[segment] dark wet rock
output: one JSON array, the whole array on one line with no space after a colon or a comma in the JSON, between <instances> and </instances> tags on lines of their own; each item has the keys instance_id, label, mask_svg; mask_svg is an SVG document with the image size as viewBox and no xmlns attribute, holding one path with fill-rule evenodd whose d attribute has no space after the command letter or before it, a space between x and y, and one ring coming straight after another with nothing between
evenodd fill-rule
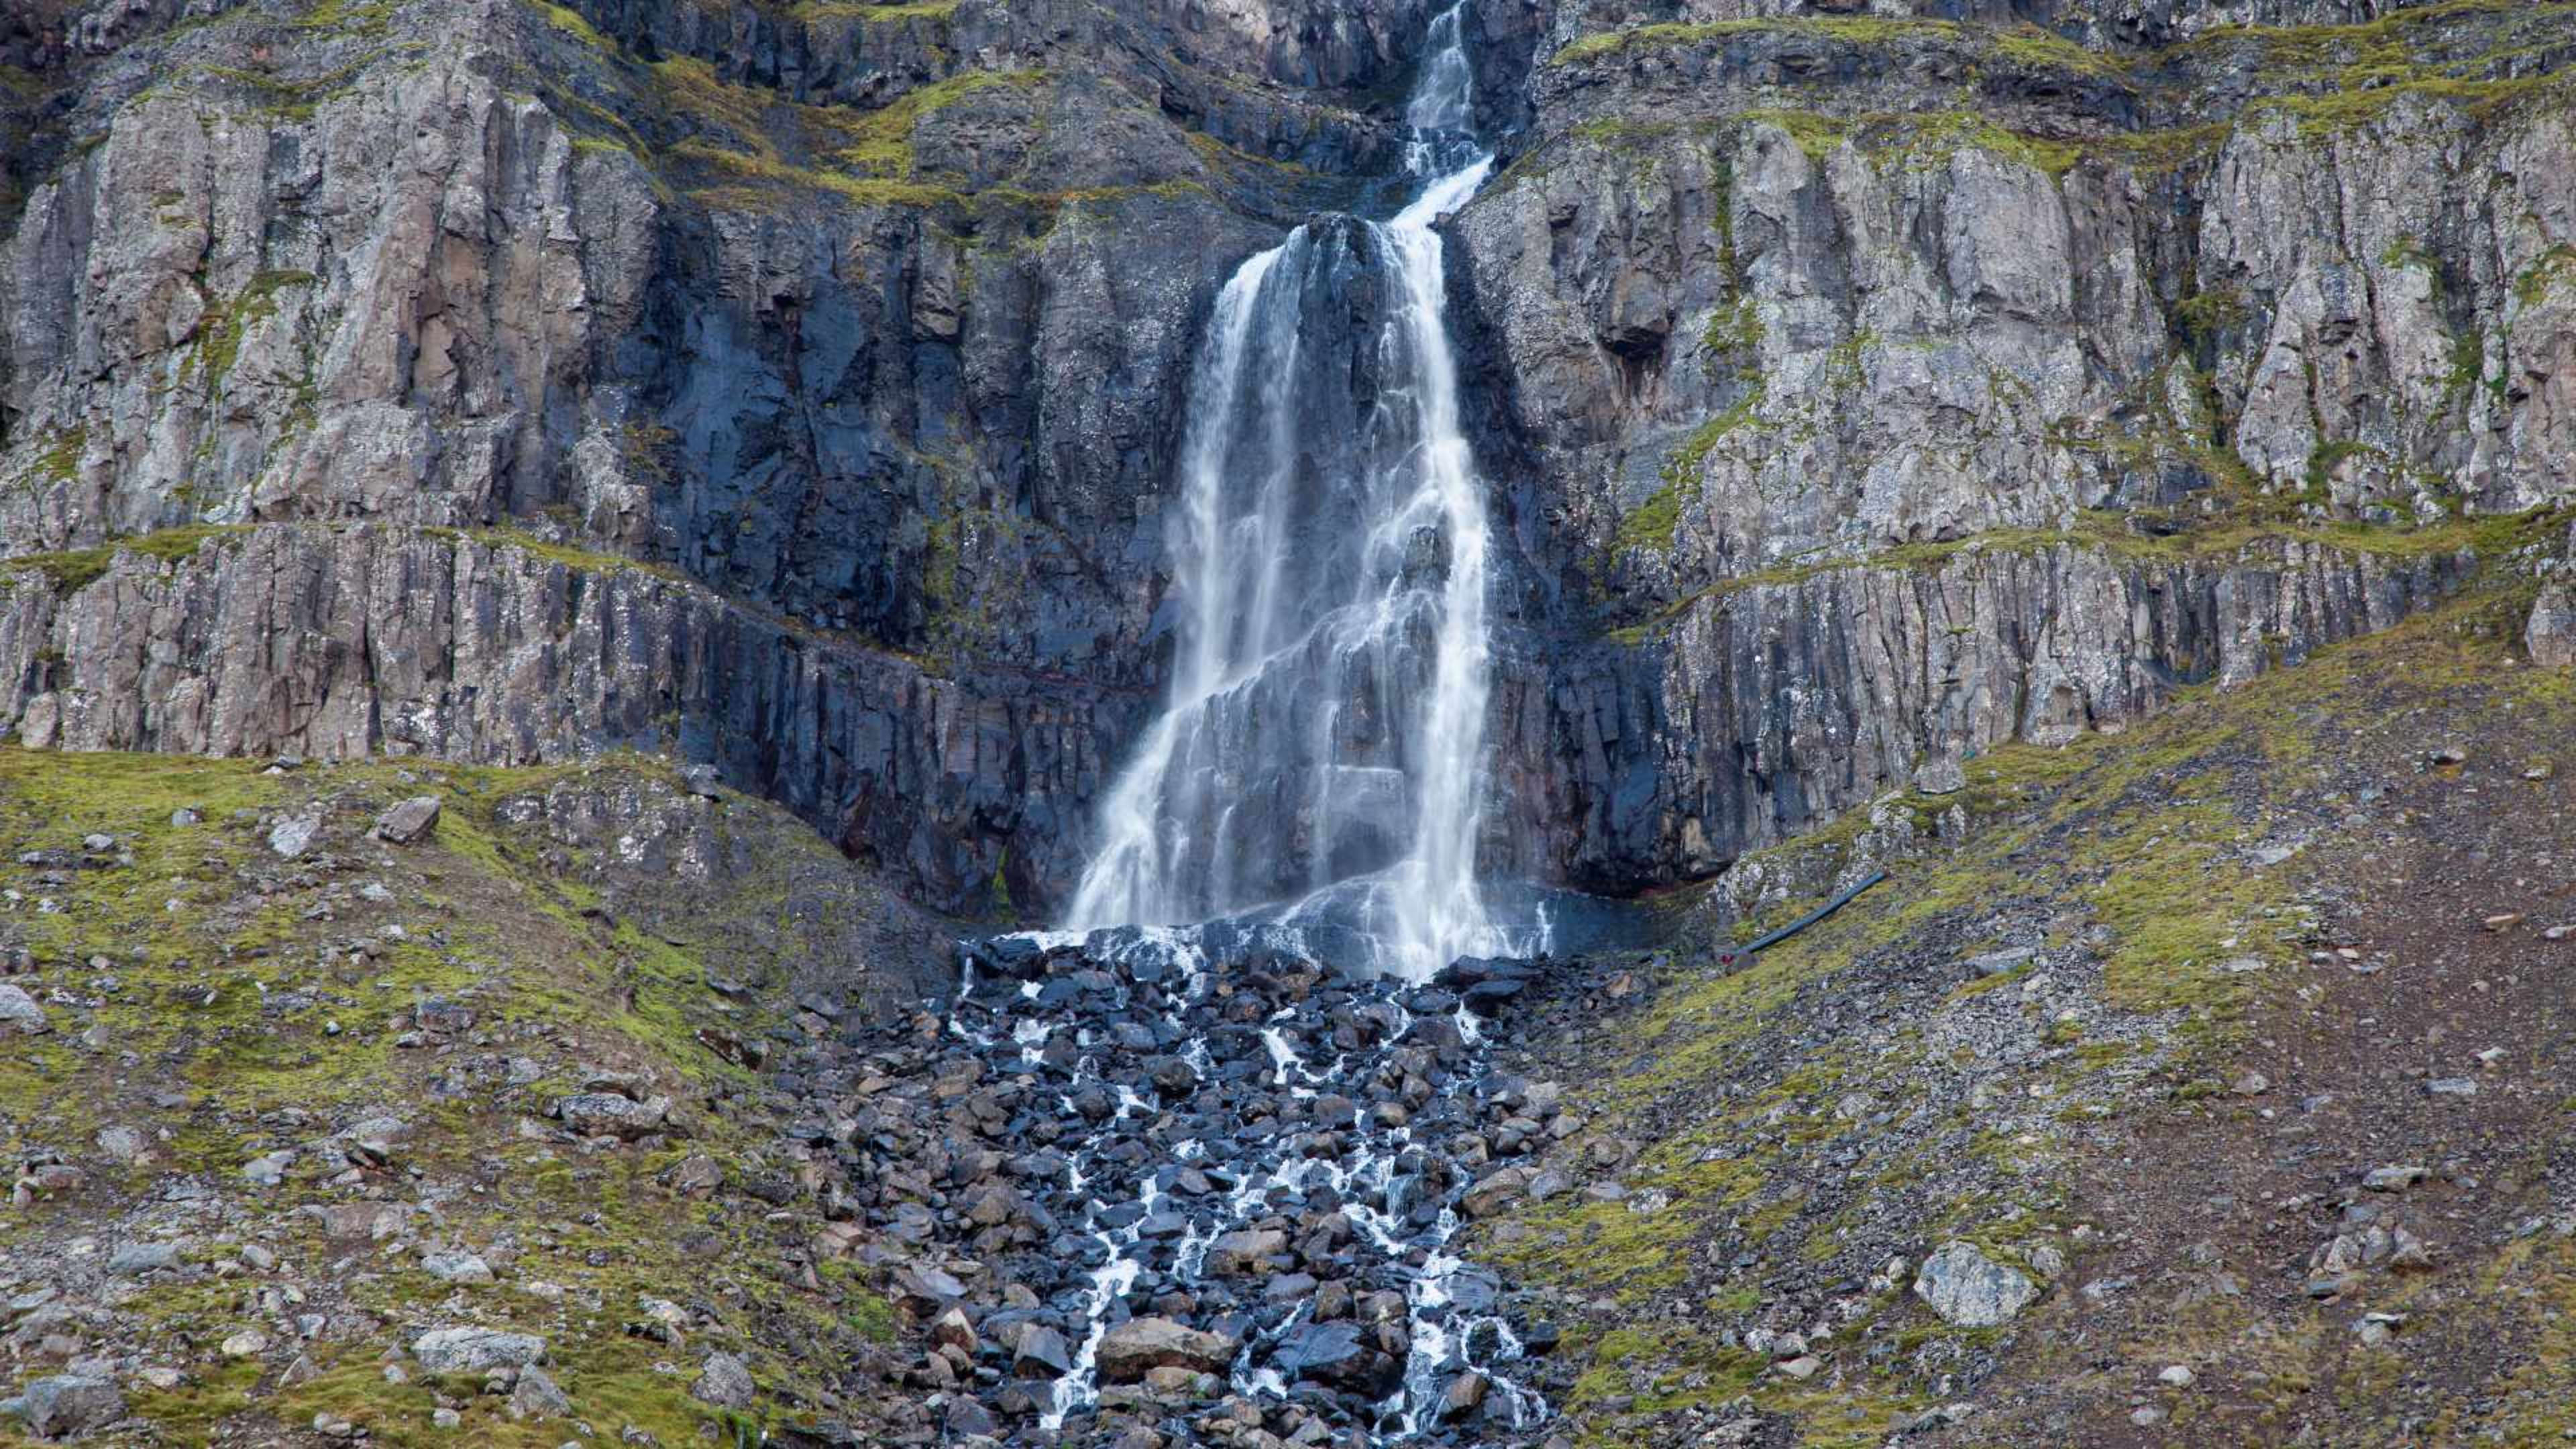
<instances>
[{"instance_id":1,"label":"dark wet rock","mask_svg":"<svg viewBox=\"0 0 2576 1449\"><path fill-rule=\"evenodd\" d=\"M1015 1340L1012 1357L1012 1373L1020 1379L1054 1379L1072 1370L1072 1355L1062 1334L1050 1325L1030 1323L1022 1326Z\"/></svg>"}]
</instances>

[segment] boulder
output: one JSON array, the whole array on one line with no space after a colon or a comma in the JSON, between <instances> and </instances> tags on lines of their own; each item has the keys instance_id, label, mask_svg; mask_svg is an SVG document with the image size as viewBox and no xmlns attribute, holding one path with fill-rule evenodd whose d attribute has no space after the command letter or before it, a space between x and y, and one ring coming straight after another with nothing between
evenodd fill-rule
<instances>
[{"instance_id":1,"label":"boulder","mask_svg":"<svg viewBox=\"0 0 2576 1449\"><path fill-rule=\"evenodd\" d=\"M1220 1275L1252 1273L1263 1269L1266 1260L1284 1252L1287 1245L1286 1233L1274 1230L1243 1230L1220 1235L1210 1243L1206 1258L1207 1271Z\"/></svg>"},{"instance_id":2,"label":"boulder","mask_svg":"<svg viewBox=\"0 0 2576 1449\"><path fill-rule=\"evenodd\" d=\"M13 984L0 983L0 1021L26 1034L39 1034L48 1030L47 1016L39 1004L23 989Z\"/></svg>"},{"instance_id":3,"label":"boulder","mask_svg":"<svg viewBox=\"0 0 2576 1449\"><path fill-rule=\"evenodd\" d=\"M724 1353L709 1354L691 1390L692 1396L705 1403L728 1409L747 1409L752 1405L756 1392L756 1385L747 1363L740 1356Z\"/></svg>"},{"instance_id":4,"label":"boulder","mask_svg":"<svg viewBox=\"0 0 2576 1449\"><path fill-rule=\"evenodd\" d=\"M2576 664L2576 596L2566 584L2553 582L2539 589L2525 627L2525 646L2532 663L2545 668L2565 668Z\"/></svg>"},{"instance_id":5,"label":"boulder","mask_svg":"<svg viewBox=\"0 0 2576 1449\"><path fill-rule=\"evenodd\" d=\"M474 1285L489 1284L495 1281L495 1274L483 1258L471 1252L455 1250L433 1252L423 1256L421 1263L422 1269L443 1282Z\"/></svg>"},{"instance_id":6,"label":"boulder","mask_svg":"<svg viewBox=\"0 0 2576 1449\"><path fill-rule=\"evenodd\" d=\"M278 821L271 829L268 838L269 849L282 858L293 859L300 857L320 835L321 821L318 816L295 816Z\"/></svg>"},{"instance_id":7,"label":"boulder","mask_svg":"<svg viewBox=\"0 0 2576 1449\"><path fill-rule=\"evenodd\" d=\"M1241 1346L1239 1340L1223 1334L1194 1330L1168 1317L1145 1317L1131 1320L1108 1330L1097 1348L1096 1361L1103 1383L1131 1383L1141 1381L1149 1370L1159 1367L1180 1367L1221 1374L1229 1369Z\"/></svg>"},{"instance_id":8,"label":"boulder","mask_svg":"<svg viewBox=\"0 0 2576 1449\"><path fill-rule=\"evenodd\" d=\"M1989 1327L2011 1320L2039 1294L2038 1286L2030 1277L2016 1269L1993 1261L1971 1243L1951 1240L1926 1257L1912 1290L1945 1321L1961 1326Z\"/></svg>"},{"instance_id":9,"label":"boulder","mask_svg":"<svg viewBox=\"0 0 2576 1449\"><path fill-rule=\"evenodd\" d=\"M23 1394L0 1407L12 1407L34 1437L40 1440L70 1440L86 1437L125 1417L126 1405L120 1389L106 1380L78 1375L57 1375L37 1379L28 1384Z\"/></svg>"},{"instance_id":10,"label":"boulder","mask_svg":"<svg viewBox=\"0 0 2576 1449\"><path fill-rule=\"evenodd\" d=\"M432 1330L414 1340L411 1351L424 1370L433 1373L476 1373L498 1368L522 1368L544 1361L547 1351L545 1340L534 1335L480 1327L451 1327Z\"/></svg>"},{"instance_id":11,"label":"boulder","mask_svg":"<svg viewBox=\"0 0 2576 1449\"><path fill-rule=\"evenodd\" d=\"M565 1417L572 1412L571 1400L542 1368L531 1365L520 1370L509 1400L509 1412L514 1419L543 1419Z\"/></svg>"},{"instance_id":12,"label":"boulder","mask_svg":"<svg viewBox=\"0 0 2576 1449\"><path fill-rule=\"evenodd\" d=\"M664 1129L670 1105L667 1098L656 1097L642 1102L614 1092L586 1092L567 1097L556 1105L556 1115L570 1129L585 1136L612 1136L630 1140Z\"/></svg>"},{"instance_id":13,"label":"boulder","mask_svg":"<svg viewBox=\"0 0 2576 1449\"><path fill-rule=\"evenodd\" d=\"M386 810L376 821L375 833L378 838L392 844L408 846L423 840L434 830L442 811L442 798L433 794L407 798Z\"/></svg>"},{"instance_id":14,"label":"boulder","mask_svg":"<svg viewBox=\"0 0 2576 1449\"><path fill-rule=\"evenodd\" d=\"M1012 1372L1017 1379L1044 1380L1060 1377L1071 1370L1071 1355L1063 1335L1055 1329L1044 1324L1028 1323L1020 1329L1013 1351Z\"/></svg>"},{"instance_id":15,"label":"boulder","mask_svg":"<svg viewBox=\"0 0 2576 1449\"><path fill-rule=\"evenodd\" d=\"M1511 1166L1497 1170L1481 1180L1465 1194L1461 1204L1468 1216L1480 1218L1492 1216L1524 1194L1537 1174L1535 1169L1525 1166Z\"/></svg>"}]
</instances>

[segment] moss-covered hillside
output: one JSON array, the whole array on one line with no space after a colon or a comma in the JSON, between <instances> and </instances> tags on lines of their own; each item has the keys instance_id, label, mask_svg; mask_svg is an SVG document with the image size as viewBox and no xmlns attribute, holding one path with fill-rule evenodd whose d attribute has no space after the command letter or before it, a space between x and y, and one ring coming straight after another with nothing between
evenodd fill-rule
<instances>
[{"instance_id":1,"label":"moss-covered hillside","mask_svg":"<svg viewBox=\"0 0 2576 1449\"><path fill-rule=\"evenodd\" d=\"M755 1442L760 1432L853 1417L844 1394L892 1332L891 1310L850 1261L845 1202L785 1123L818 1045L915 984L874 961L928 960L903 918L810 830L767 804L689 790L668 767L638 759L524 771L43 753L0 751L0 1003L18 1018L0 1036L0 1131L18 1192L0 1227L10 1380L102 1380L123 1402L94 1428L108 1443L266 1445L358 1436L392 1445ZM421 1336L453 1327L508 1330L543 1340L534 1369L437 1368ZM378 838L375 824L398 800L437 798L436 823L414 844ZM826 978L885 994L878 1002L835 1000L812 988ZM757 1387L724 1382L735 1357Z\"/></svg>"},{"instance_id":2,"label":"moss-covered hillside","mask_svg":"<svg viewBox=\"0 0 2576 1449\"><path fill-rule=\"evenodd\" d=\"M2518 645L2529 586L2493 582L2448 609L2229 691L2199 690L2145 725L2052 750L2017 745L1970 762L1962 792L1892 797L1811 839L1741 862L1699 908L1684 944L1522 1026L1532 1073L1561 1078L1584 1125L1473 1241L1566 1330L1557 1384L1569 1436L1582 1445L1959 1443L2548 1443L2572 1428L2566 1310L2576 1296L2566 1176L2568 988L2576 962L2566 791L2576 730L2576 675L2530 665ZM1992 1322L1941 1310L1925 1261L1959 1243L2031 1303ZM1877 867L1889 878L1820 925L1752 958L1726 951Z\"/></svg>"}]
</instances>

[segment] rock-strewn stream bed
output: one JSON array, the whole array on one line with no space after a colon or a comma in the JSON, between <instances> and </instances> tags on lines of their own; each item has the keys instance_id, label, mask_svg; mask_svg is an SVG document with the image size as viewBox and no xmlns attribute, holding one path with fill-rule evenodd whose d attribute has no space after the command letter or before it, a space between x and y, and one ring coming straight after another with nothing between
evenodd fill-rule
<instances>
[{"instance_id":1,"label":"rock-strewn stream bed","mask_svg":"<svg viewBox=\"0 0 2576 1449\"><path fill-rule=\"evenodd\" d=\"M1290 935L1210 929L1009 936L966 946L960 994L937 1032L918 1025L871 1058L887 1076L873 1111L935 1116L931 1148L910 1158L934 1193L896 1195L885 1229L917 1250L895 1283L906 1310L932 1324L933 1351L915 1372L943 1409L947 1430L1016 1442L1155 1441L1258 1444L1415 1440L1485 1442L1542 1420L1546 1402L1517 1380L1521 1357L1553 1345L1547 1325L1509 1321L1497 1278L1446 1251L1479 1169L1544 1141L1554 1094L1489 1067L1477 1017L1519 992L1528 967L1464 961L1430 986L1351 978L1309 959Z\"/></svg>"}]
</instances>

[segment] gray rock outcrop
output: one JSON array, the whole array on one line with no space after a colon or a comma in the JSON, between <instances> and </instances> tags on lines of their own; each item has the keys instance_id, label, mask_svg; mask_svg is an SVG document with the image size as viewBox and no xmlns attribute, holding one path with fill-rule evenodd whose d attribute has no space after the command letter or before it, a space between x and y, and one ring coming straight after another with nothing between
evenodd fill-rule
<instances>
[{"instance_id":1,"label":"gray rock outcrop","mask_svg":"<svg viewBox=\"0 0 2576 1449\"><path fill-rule=\"evenodd\" d=\"M2013 1319L2039 1294L2038 1285L2017 1269L1992 1261L1972 1244L1952 1240L1926 1257L1913 1284L1913 1292L1946 1322L1965 1327L1992 1327Z\"/></svg>"},{"instance_id":2,"label":"gray rock outcrop","mask_svg":"<svg viewBox=\"0 0 2576 1449\"><path fill-rule=\"evenodd\" d=\"M497 1368L522 1368L542 1362L546 1356L546 1341L533 1335L486 1328L466 1326L434 1329L414 1340L411 1351L424 1370L431 1373L478 1373Z\"/></svg>"},{"instance_id":3,"label":"gray rock outcrop","mask_svg":"<svg viewBox=\"0 0 2576 1449\"><path fill-rule=\"evenodd\" d=\"M123 1394L111 1382L87 1376L58 1374L40 1377L27 1384L21 1395L0 1403L0 1409L11 1409L39 1441L66 1441L84 1439L109 1427L125 1417L127 1406Z\"/></svg>"}]
</instances>

